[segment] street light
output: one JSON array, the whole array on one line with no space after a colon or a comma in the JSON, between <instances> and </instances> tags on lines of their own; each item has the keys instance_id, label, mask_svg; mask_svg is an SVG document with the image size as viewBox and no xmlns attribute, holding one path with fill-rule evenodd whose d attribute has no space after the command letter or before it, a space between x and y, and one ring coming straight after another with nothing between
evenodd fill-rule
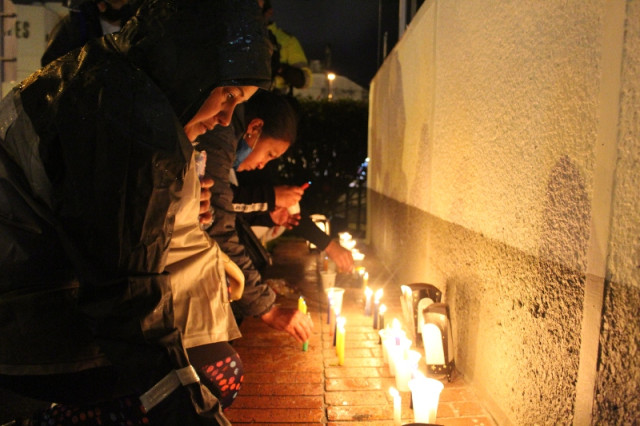
<instances>
[{"instance_id":1,"label":"street light","mask_svg":"<svg viewBox=\"0 0 640 426\"><path fill-rule=\"evenodd\" d=\"M334 73L330 72L327 75L328 82L329 88L328 99L331 100L333 99L333 81L335 80L336 76Z\"/></svg>"}]
</instances>

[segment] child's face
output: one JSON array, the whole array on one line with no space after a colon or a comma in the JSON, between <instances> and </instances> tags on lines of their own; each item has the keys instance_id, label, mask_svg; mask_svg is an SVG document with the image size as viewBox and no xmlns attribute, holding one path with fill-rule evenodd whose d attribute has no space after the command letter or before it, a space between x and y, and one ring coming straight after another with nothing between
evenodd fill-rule
<instances>
[{"instance_id":1,"label":"child's face","mask_svg":"<svg viewBox=\"0 0 640 426\"><path fill-rule=\"evenodd\" d=\"M277 139L270 137L260 137L253 148L251 152L243 162L238 167L237 172L261 169L270 161L283 155L289 147L290 143L282 139Z\"/></svg>"}]
</instances>

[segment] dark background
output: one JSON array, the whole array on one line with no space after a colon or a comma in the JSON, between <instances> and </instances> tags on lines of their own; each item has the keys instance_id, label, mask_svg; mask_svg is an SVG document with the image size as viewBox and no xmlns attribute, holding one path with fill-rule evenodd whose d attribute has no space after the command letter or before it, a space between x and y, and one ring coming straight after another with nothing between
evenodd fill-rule
<instances>
[{"instance_id":1,"label":"dark background","mask_svg":"<svg viewBox=\"0 0 640 426\"><path fill-rule=\"evenodd\" d=\"M309 61L317 59L324 63L326 45L331 45L331 71L350 79L367 89L379 66L383 60L382 51L382 42L384 31L388 32L388 53L397 42L398 32L398 0L271 0L274 12L273 19L280 28L297 37L301 44Z\"/></svg>"}]
</instances>

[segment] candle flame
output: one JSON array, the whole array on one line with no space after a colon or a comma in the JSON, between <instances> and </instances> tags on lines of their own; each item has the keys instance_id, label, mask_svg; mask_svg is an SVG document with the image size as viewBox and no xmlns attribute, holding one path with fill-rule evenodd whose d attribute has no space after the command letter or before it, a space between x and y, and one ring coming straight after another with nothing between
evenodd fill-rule
<instances>
[{"instance_id":1,"label":"candle flame","mask_svg":"<svg viewBox=\"0 0 640 426\"><path fill-rule=\"evenodd\" d=\"M378 301L382 298L383 294L383 289L378 289L375 293L375 300Z\"/></svg>"},{"instance_id":2,"label":"candle flame","mask_svg":"<svg viewBox=\"0 0 640 426\"><path fill-rule=\"evenodd\" d=\"M381 315L385 313L387 309L386 305L385 304L381 304L379 308L379 314L381 314Z\"/></svg>"},{"instance_id":3,"label":"candle flame","mask_svg":"<svg viewBox=\"0 0 640 426\"><path fill-rule=\"evenodd\" d=\"M341 245L345 248L349 250L350 250L354 249L356 245L356 241L354 240L347 240L345 241L341 241L340 244Z\"/></svg>"},{"instance_id":4,"label":"candle flame","mask_svg":"<svg viewBox=\"0 0 640 426\"><path fill-rule=\"evenodd\" d=\"M346 323L346 318L342 316L337 319L337 327L341 328L345 328L344 327Z\"/></svg>"},{"instance_id":5,"label":"candle flame","mask_svg":"<svg viewBox=\"0 0 640 426\"><path fill-rule=\"evenodd\" d=\"M354 261L360 261L364 260L365 255L360 252L356 249L354 248L352 251L352 256Z\"/></svg>"},{"instance_id":6,"label":"candle flame","mask_svg":"<svg viewBox=\"0 0 640 426\"><path fill-rule=\"evenodd\" d=\"M367 286L366 288L365 286L365 294L367 297L371 297L373 293L373 290Z\"/></svg>"}]
</instances>

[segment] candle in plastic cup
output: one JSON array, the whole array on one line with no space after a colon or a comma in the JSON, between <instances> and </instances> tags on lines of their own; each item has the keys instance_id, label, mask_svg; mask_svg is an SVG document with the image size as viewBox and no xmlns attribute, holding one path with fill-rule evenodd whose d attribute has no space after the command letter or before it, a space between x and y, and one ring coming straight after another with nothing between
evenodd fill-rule
<instances>
[{"instance_id":1,"label":"candle in plastic cup","mask_svg":"<svg viewBox=\"0 0 640 426\"><path fill-rule=\"evenodd\" d=\"M410 392L409 383L418 367L418 363L421 357L421 353L411 350L410 349L406 358L402 359L396 361L396 374L395 376L397 389L402 392Z\"/></svg>"},{"instance_id":2,"label":"candle in plastic cup","mask_svg":"<svg viewBox=\"0 0 640 426\"><path fill-rule=\"evenodd\" d=\"M411 340L403 336L399 340L399 345L397 340L393 338L389 345L388 353L389 361L389 369L391 374L395 376L397 373L397 364L402 360L406 358L406 354L410 347L412 342Z\"/></svg>"},{"instance_id":3,"label":"candle in plastic cup","mask_svg":"<svg viewBox=\"0 0 640 426\"><path fill-rule=\"evenodd\" d=\"M436 421L439 396L444 386L440 381L420 375L409 381L409 387L412 394L412 398L414 414L414 421L417 423L435 423Z\"/></svg>"},{"instance_id":4,"label":"candle in plastic cup","mask_svg":"<svg viewBox=\"0 0 640 426\"><path fill-rule=\"evenodd\" d=\"M331 288L335 286L336 274L336 272L328 271L321 271L320 273L322 285L325 291L329 288Z\"/></svg>"}]
</instances>

